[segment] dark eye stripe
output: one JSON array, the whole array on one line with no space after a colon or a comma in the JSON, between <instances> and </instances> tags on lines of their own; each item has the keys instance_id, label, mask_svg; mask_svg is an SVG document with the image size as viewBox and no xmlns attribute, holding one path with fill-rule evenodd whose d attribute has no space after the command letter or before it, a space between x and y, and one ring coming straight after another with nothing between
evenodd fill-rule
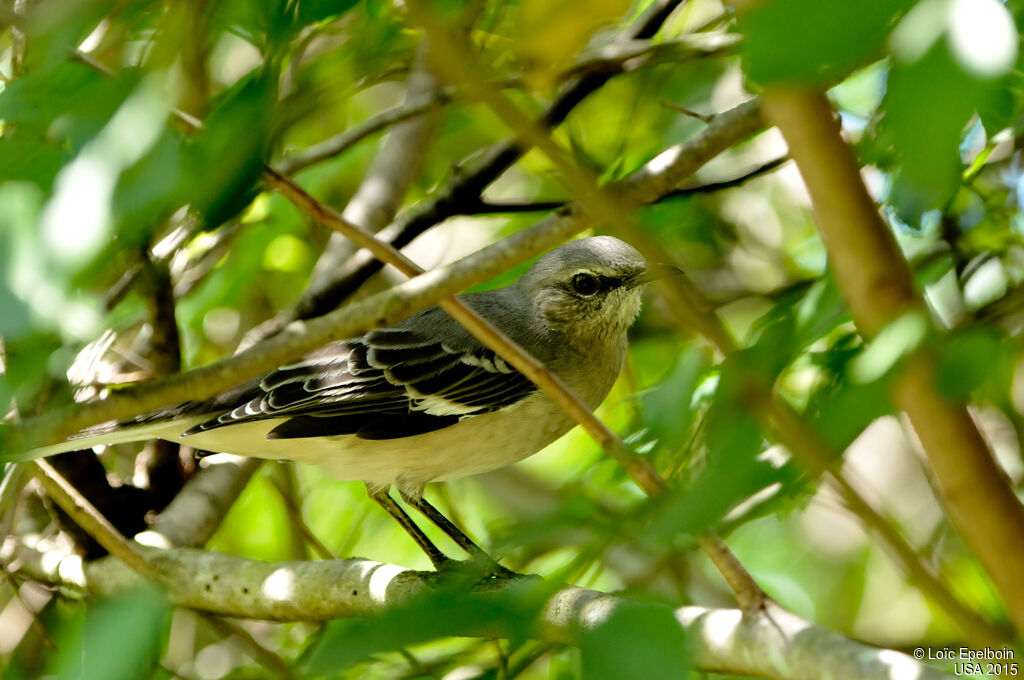
<instances>
[{"instance_id":1,"label":"dark eye stripe","mask_svg":"<svg viewBox=\"0 0 1024 680\"><path fill-rule=\"evenodd\" d=\"M617 288L623 285L631 277L627 276L618 277L594 274L588 274L600 280L600 292L606 292L611 289ZM573 289L571 282L563 282L555 285L566 291L575 295L577 294Z\"/></svg>"}]
</instances>

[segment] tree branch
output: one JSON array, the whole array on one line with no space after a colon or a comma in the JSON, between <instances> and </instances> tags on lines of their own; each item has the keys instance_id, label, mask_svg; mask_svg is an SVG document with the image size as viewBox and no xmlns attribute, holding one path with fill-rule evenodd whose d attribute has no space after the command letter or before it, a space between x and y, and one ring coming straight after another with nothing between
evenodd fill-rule
<instances>
[{"instance_id":1,"label":"tree branch","mask_svg":"<svg viewBox=\"0 0 1024 680\"><path fill-rule=\"evenodd\" d=\"M108 520L45 460L38 460L33 463L36 469L36 477L47 493L73 521L88 532L107 552L116 557L135 572L148 579L159 581L159 573L154 569L138 546L124 538Z\"/></svg>"},{"instance_id":2,"label":"tree branch","mask_svg":"<svg viewBox=\"0 0 1024 680\"><path fill-rule=\"evenodd\" d=\"M331 137L311 146L287 154L277 164L280 171L286 174L293 174L343 153L374 133L422 115L435 109L448 100L448 96L442 92L435 92L408 100L399 106L383 111Z\"/></svg>"},{"instance_id":3,"label":"tree branch","mask_svg":"<svg viewBox=\"0 0 1024 680\"><path fill-rule=\"evenodd\" d=\"M624 606L671 612L687 635L693 664L704 671L770 678L915 679L928 680L950 677L896 651L873 648L816 625L771 604L759 614L746 614L740 610L682 607L674 610L662 605L644 604L572 585L557 589L542 608L540 638L570 644L578 642L580 633L600 626ZM147 556L176 584L168 594L175 604L226 615L282 621L320 621L343 617L359 617L382 613L438 586L437 573L411 571L395 565L360 559L272 563L183 548L168 550L147 550ZM137 582L138 577L121 564L109 558L82 566L77 557L46 556L21 545L5 547L21 565L20 572L45 582L68 586L100 596L120 592ZM517 586L518 579L486 583L488 593ZM487 631L467 631L467 634L502 634L489 626Z\"/></svg>"},{"instance_id":4,"label":"tree branch","mask_svg":"<svg viewBox=\"0 0 1024 680\"><path fill-rule=\"evenodd\" d=\"M738 187L754 179L774 171L789 160L789 156L783 156L764 163L733 178L720 181L675 189L659 197L655 202L659 203L675 198L716 192ZM568 201L562 200L514 202L498 202L481 200L477 206L467 206L465 214L476 216L491 214L510 214L532 212L546 212L558 209L566 205Z\"/></svg>"},{"instance_id":5,"label":"tree branch","mask_svg":"<svg viewBox=\"0 0 1024 680\"><path fill-rule=\"evenodd\" d=\"M206 460L206 466L202 468L187 482L169 505L155 518L151 527L135 538L148 545L162 547L176 546L185 547L199 547L205 544L214 533L236 498L262 463L261 459L222 455Z\"/></svg>"}]
</instances>

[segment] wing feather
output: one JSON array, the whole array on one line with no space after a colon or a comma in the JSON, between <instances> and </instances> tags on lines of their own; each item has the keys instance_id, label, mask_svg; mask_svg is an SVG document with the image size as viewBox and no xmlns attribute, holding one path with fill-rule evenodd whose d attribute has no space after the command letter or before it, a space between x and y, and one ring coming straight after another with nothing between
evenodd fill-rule
<instances>
[{"instance_id":1,"label":"wing feather","mask_svg":"<svg viewBox=\"0 0 1024 680\"><path fill-rule=\"evenodd\" d=\"M353 434L365 439L389 439L416 435L447 427L464 418L504 408L526 397L536 389L532 383L483 346L475 343L469 350L458 350L406 328L375 329L360 339L327 345L300 361L274 370L237 399L233 408L221 412L189 430L185 435L248 421L288 418L269 433L268 438L296 438Z\"/></svg>"}]
</instances>

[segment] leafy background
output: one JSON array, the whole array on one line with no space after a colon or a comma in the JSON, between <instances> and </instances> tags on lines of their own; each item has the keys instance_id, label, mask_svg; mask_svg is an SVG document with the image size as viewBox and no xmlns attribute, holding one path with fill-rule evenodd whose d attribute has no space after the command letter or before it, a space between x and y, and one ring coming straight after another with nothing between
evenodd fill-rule
<instances>
[{"instance_id":1,"label":"leafy background","mask_svg":"<svg viewBox=\"0 0 1024 680\"><path fill-rule=\"evenodd\" d=\"M912 266L940 333L918 319L901 319L866 350L831 279L799 174L789 162L731 188L686 191L636 212L643 226L685 268L744 348L722 363L699 337L674 325L656 288L632 334L629 367L598 414L672 479L676 492L654 503L584 434L577 430L514 469L450 483L427 494L510 567L657 602L728 605L729 593L694 545L691 533L716 526L769 595L794 612L860 639L894 648L959 645L961 632L898 569L829 487L804 472L765 433L744 399L744 374L764 374L842 456L842 473L934 562L951 588L989 619L1006 621L1001 599L957 536L937 499L913 435L889 403L887 388L907 353L927 343L938 353L940 387L949 397L975 404L978 419L1018 492L1024 469L1020 446L1024 393L1015 378L1020 355L1022 248L1022 76L1017 49L1024 2L948 0L823 3L806 0L767 0L739 19L717 0L690 0L673 13L655 39L650 62L611 81L574 110L554 136L606 180L620 178L705 126L678 106L708 115L725 110L770 84L825 85L863 166L862 174ZM149 0L46 0L2 6L0 46L0 324L4 361L0 400L25 415L56 410L75 398L67 376L85 346L113 328L115 355L93 379L114 384L147 376L153 367L133 354L151 335L145 285L112 294L174 226L189 225L169 264L185 368L230 355L248 330L299 301L328 234L258 182L263 160L280 160L399 103L419 40L399 4L369 0L168 2ZM681 650L668 621L626 620L576 650L517 639L495 642L453 637L471 616L530 619L527 605L509 602L490 612L471 601L426 603L372 624L243 623L256 642L307 673L346 677L678 677L687 660L671 656L622 667L620 651L646 644ZM239 678L277 676L206 618L142 593L100 603L69 599L11 573L0 586L0 665L4 677L138 677ZM295 502L310 531L335 555L360 555L422 569L430 565L395 524L368 501L360 485L329 481L316 469L267 464L247 487L207 548L269 561L312 557L290 507ZM512 83L509 96L533 114L552 99L570 65L607 47L650 3L522 0L518 2L437 2L433 9L467 25L481 62ZM442 110L437 137L404 204L414 207L480 148L510 134L484 107L456 96ZM455 218L417 238L408 252L426 268L450 260L544 216L529 212ZM381 134L295 175L309 192L339 209L360 184ZM483 195L488 202L566 199L545 158L530 152ZM771 130L727 151L691 181L693 188L741 177L787 152ZM26 491L10 529L19 536L52 536L50 507ZM717 53L682 60L678 41L695 33L728 39ZM117 449L102 456L112 480L132 482L134 451ZM182 124L175 110L203 121L199 133Z\"/></svg>"}]
</instances>

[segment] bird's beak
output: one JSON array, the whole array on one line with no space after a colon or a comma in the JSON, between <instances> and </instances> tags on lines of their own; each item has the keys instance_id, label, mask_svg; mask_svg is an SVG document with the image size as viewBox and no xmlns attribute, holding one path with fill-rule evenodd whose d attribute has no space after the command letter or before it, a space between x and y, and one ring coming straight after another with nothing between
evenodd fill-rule
<instances>
[{"instance_id":1,"label":"bird's beak","mask_svg":"<svg viewBox=\"0 0 1024 680\"><path fill-rule=\"evenodd\" d=\"M676 276L684 274L683 270L677 266L665 264L656 264L649 267L647 271L636 276L630 283L632 287L644 285L662 279L672 276Z\"/></svg>"}]
</instances>

